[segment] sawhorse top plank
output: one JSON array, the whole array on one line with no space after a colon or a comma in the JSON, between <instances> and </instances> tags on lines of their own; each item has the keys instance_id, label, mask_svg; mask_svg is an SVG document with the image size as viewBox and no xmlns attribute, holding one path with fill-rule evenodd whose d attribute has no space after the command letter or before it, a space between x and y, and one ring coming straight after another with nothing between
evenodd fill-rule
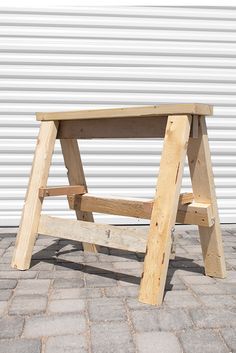
<instances>
[{"instance_id":1,"label":"sawhorse top plank","mask_svg":"<svg viewBox=\"0 0 236 353\"><path fill-rule=\"evenodd\" d=\"M56 120L67 120L88 119L111 118L132 117L157 116L177 115L180 114L182 115L187 114L204 116L205 115L213 115L213 106L205 104L193 103L195 104L166 104L150 106L146 106L123 108L101 109L88 110L84 110L64 112L42 112L36 113L37 120L41 121Z\"/></svg>"}]
</instances>

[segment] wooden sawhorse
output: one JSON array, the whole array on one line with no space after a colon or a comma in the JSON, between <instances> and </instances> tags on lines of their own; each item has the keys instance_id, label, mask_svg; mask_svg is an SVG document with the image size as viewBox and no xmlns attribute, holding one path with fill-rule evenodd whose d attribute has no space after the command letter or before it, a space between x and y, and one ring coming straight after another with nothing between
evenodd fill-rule
<instances>
[{"instance_id":1,"label":"wooden sawhorse","mask_svg":"<svg viewBox=\"0 0 236 353\"><path fill-rule=\"evenodd\" d=\"M115 109L86 110L72 112L38 113L37 118L41 123L30 179L13 257L12 266L21 270L29 269L34 244L38 233L58 237L82 241L85 250L94 251L98 250L94 244L145 253L144 270L141 282L139 299L141 302L158 305L162 303L171 249L171 232L175 222L198 225L206 275L224 278L226 273L220 226L212 170L205 116L213 113L212 106L201 104L179 104ZM78 146L77 139L103 138L158 138L164 138L164 142L155 196L153 200L129 199L95 196L88 193ZM150 219L148 237L138 230L108 225L93 223L92 211ZM60 140L70 186L54 187L47 187L47 180L53 151L56 138ZM67 220L56 217L41 215L42 202L45 196L67 195L70 207L76 211L77 220ZM181 183L186 153L188 157L193 193L180 194Z\"/></svg>"}]
</instances>

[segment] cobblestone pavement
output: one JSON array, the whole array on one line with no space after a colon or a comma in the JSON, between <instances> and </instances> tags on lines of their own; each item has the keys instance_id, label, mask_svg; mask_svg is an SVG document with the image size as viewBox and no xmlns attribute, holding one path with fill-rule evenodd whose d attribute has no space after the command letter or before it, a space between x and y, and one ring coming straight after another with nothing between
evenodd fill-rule
<instances>
[{"instance_id":1,"label":"cobblestone pavement","mask_svg":"<svg viewBox=\"0 0 236 353\"><path fill-rule=\"evenodd\" d=\"M10 265L15 239L14 229L1 229L0 239L0 353L122 353L219 353L236 352L236 226L223 227L224 246L228 271L228 278L223 280L210 278L203 275L203 265L197 229L190 227L176 226L177 246L176 259L170 262L164 304L159 308L139 303L137 297L143 258L137 254L102 248L102 253L96 255L82 252L79 243L40 236L37 240L30 270L24 271L12 270Z\"/></svg>"}]
</instances>

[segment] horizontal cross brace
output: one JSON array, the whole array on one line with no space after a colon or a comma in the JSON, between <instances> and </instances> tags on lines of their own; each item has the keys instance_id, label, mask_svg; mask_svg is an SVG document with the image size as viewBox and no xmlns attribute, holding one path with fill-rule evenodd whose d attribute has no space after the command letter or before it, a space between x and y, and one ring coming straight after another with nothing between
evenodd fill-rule
<instances>
[{"instance_id":1,"label":"horizontal cross brace","mask_svg":"<svg viewBox=\"0 0 236 353\"><path fill-rule=\"evenodd\" d=\"M124 250L144 253L146 249L147 232L142 229L131 229L128 227L120 227L83 221L71 220L63 218L53 217L45 215L41 215L39 224L38 233L41 234L83 242L95 244L108 247L121 249Z\"/></svg>"},{"instance_id":2,"label":"horizontal cross brace","mask_svg":"<svg viewBox=\"0 0 236 353\"><path fill-rule=\"evenodd\" d=\"M54 196L67 195L84 194L86 191L85 187L82 185L75 185L73 186L68 186L50 187L43 187L39 188L39 197L45 197Z\"/></svg>"},{"instance_id":3,"label":"horizontal cross brace","mask_svg":"<svg viewBox=\"0 0 236 353\"><path fill-rule=\"evenodd\" d=\"M71 138L80 139L103 138L164 138L165 133L167 117L161 116L157 118L152 116L145 116L137 118L133 117L119 118L121 117L106 119L106 118L82 120L62 120L60 123L57 136L58 139L73 139Z\"/></svg>"},{"instance_id":4,"label":"horizontal cross brace","mask_svg":"<svg viewBox=\"0 0 236 353\"><path fill-rule=\"evenodd\" d=\"M146 219L150 219L153 206L153 200L135 199L128 199L116 197L109 197L97 196L87 193L80 196L73 195L68 197L70 208L86 212L94 212L110 214ZM209 227L213 225L214 221L210 204L199 203L193 202L193 193L185 193L180 195L178 208L176 222L184 224L194 224L202 226Z\"/></svg>"}]
</instances>

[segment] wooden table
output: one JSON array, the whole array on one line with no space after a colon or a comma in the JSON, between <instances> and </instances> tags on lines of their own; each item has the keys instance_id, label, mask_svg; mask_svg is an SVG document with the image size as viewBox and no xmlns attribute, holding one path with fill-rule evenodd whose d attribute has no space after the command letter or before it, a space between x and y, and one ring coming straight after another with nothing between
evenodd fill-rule
<instances>
[{"instance_id":1,"label":"wooden table","mask_svg":"<svg viewBox=\"0 0 236 353\"><path fill-rule=\"evenodd\" d=\"M71 112L37 113L37 118L41 123L31 174L12 262L12 266L21 270L29 269L37 233L63 238L81 241L85 250L94 252L99 251L98 245L145 253L144 269L141 281L139 298L141 302L158 305L162 303L171 249L171 232L176 221L185 224L198 224L206 275L215 277L224 278L226 273L220 226L215 192L205 116L214 114L212 107L204 104L173 104L115 109L85 110ZM89 194L87 188L77 140L92 138L164 138L164 142L156 190L154 199L150 200L98 196ZM150 227L147 235L140 230L109 225L93 223L93 212L98 212L150 219ZM46 187L52 155L56 138L60 139L65 165L68 171L69 186ZM44 197L66 195L70 208L75 210L77 220L67 220L40 214ZM183 170L187 154L193 193L180 194Z\"/></svg>"}]
</instances>

